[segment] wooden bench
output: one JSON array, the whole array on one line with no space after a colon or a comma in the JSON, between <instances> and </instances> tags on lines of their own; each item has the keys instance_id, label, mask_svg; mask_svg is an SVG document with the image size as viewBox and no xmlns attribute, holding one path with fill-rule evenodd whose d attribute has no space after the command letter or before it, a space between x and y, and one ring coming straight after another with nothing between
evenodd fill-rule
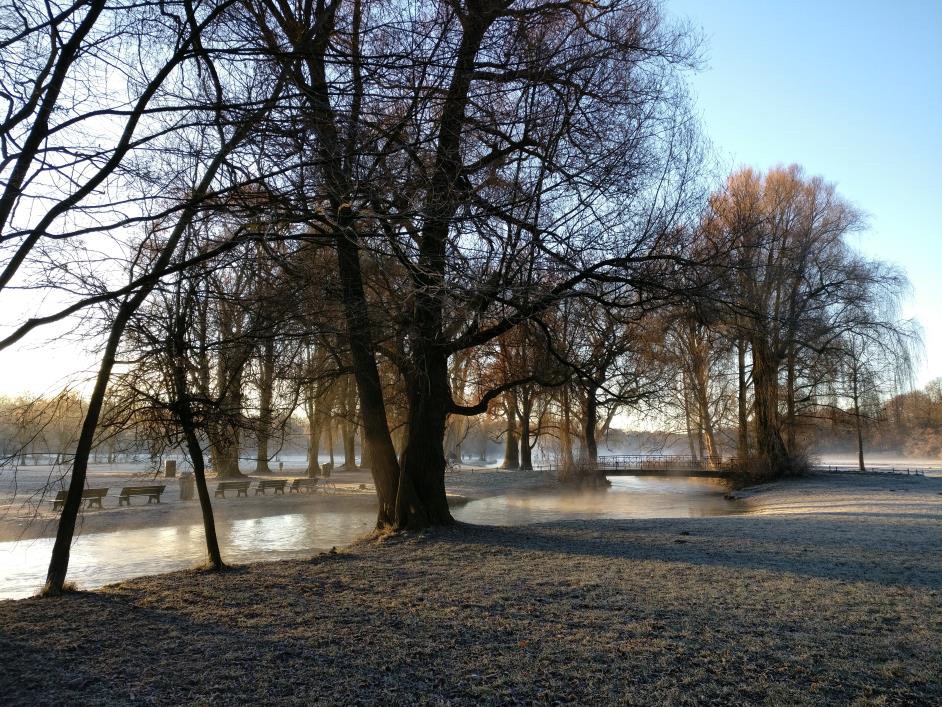
<instances>
[{"instance_id":1,"label":"wooden bench","mask_svg":"<svg viewBox=\"0 0 942 707\"><path fill-rule=\"evenodd\" d=\"M160 498L166 487L165 485L155 485L153 486L132 486L124 487L119 494L119 507L125 504L130 505L130 496L148 496L148 504L155 501L160 504Z\"/></svg>"},{"instance_id":2,"label":"wooden bench","mask_svg":"<svg viewBox=\"0 0 942 707\"><path fill-rule=\"evenodd\" d=\"M310 492L316 491L319 479L315 478L298 478L293 480L290 487L290 491L299 493L303 490Z\"/></svg>"},{"instance_id":3,"label":"wooden bench","mask_svg":"<svg viewBox=\"0 0 942 707\"><path fill-rule=\"evenodd\" d=\"M237 497L242 496L248 497L247 491L252 481L221 481L217 486L214 493L215 497L221 497L225 498L225 493L227 490L231 491L233 490L237 492Z\"/></svg>"},{"instance_id":4,"label":"wooden bench","mask_svg":"<svg viewBox=\"0 0 942 707\"><path fill-rule=\"evenodd\" d=\"M87 509L94 505L99 508L103 508L102 501L108 492L108 488L91 488L83 490L81 501L85 502ZM53 502L53 510L57 510L63 507L67 496L67 491L62 490L57 493L57 495Z\"/></svg>"},{"instance_id":5,"label":"wooden bench","mask_svg":"<svg viewBox=\"0 0 942 707\"><path fill-rule=\"evenodd\" d=\"M272 489L274 493L285 493L285 487L288 482L284 479L273 479L271 480L260 480L255 490L255 495L266 495L266 489Z\"/></svg>"}]
</instances>

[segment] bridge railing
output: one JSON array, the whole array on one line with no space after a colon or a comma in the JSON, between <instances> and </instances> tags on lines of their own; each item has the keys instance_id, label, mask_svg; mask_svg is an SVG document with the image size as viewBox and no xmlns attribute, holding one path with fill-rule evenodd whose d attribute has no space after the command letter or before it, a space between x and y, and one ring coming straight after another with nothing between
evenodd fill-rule
<instances>
[{"instance_id":1,"label":"bridge railing","mask_svg":"<svg viewBox=\"0 0 942 707\"><path fill-rule=\"evenodd\" d=\"M684 470L715 470L728 469L734 458L724 458L720 456L702 457L695 457L691 455L676 455L662 454L660 455L599 455L597 464L600 470L610 470L614 471L629 470L656 470L661 469Z\"/></svg>"}]
</instances>

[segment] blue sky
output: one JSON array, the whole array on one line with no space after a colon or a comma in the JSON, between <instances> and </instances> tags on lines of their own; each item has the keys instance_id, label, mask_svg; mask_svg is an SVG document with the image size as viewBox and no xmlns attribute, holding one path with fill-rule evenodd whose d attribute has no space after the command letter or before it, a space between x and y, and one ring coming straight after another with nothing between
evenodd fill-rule
<instances>
[{"instance_id":1,"label":"blue sky","mask_svg":"<svg viewBox=\"0 0 942 707\"><path fill-rule=\"evenodd\" d=\"M669 15L687 20L703 32L705 66L690 79L706 132L724 168L748 165L761 169L795 162L837 184L840 193L869 216L869 228L851 241L868 255L895 263L907 272L914 290L904 312L918 319L924 328L925 354L917 385L942 375L942 18L942 0L904 0L896 3L835 1L666 0L664 7Z\"/></svg>"}]
</instances>

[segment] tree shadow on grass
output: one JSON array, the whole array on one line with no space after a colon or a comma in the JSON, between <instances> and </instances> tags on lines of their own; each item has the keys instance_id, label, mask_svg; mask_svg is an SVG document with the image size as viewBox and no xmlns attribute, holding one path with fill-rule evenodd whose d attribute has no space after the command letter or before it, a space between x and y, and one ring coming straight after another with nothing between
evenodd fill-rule
<instances>
[{"instance_id":1,"label":"tree shadow on grass","mask_svg":"<svg viewBox=\"0 0 942 707\"><path fill-rule=\"evenodd\" d=\"M920 523L900 531L897 516L852 514L847 518L793 516L735 516L657 520L619 520L567 521L511 527L461 526L461 532L435 534L436 539L445 542L482 544L524 551L561 553L580 556L607 557L616 560L656 561L785 573L831 580L872 582L883 585L942 589L942 531L930 516L915 514ZM754 532L756 523L763 525L761 533Z\"/></svg>"}]
</instances>

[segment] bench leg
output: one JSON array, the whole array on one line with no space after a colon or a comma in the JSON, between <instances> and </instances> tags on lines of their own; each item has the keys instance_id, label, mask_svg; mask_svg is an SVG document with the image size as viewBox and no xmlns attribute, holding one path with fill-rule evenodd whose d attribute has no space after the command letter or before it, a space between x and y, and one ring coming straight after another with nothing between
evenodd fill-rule
<instances>
[{"instance_id":1,"label":"bench leg","mask_svg":"<svg viewBox=\"0 0 942 707\"><path fill-rule=\"evenodd\" d=\"M130 504L130 497L127 497L119 496L119 508L126 504L127 503L128 507Z\"/></svg>"},{"instance_id":2,"label":"bench leg","mask_svg":"<svg viewBox=\"0 0 942 707\"><path fill-rule=\"evenodd\" d=\"M248 495L247 493L247 489L240 489L237 493L237 497L242 496L246 497L246 499Z\"/></svg>"}]
</instances>

